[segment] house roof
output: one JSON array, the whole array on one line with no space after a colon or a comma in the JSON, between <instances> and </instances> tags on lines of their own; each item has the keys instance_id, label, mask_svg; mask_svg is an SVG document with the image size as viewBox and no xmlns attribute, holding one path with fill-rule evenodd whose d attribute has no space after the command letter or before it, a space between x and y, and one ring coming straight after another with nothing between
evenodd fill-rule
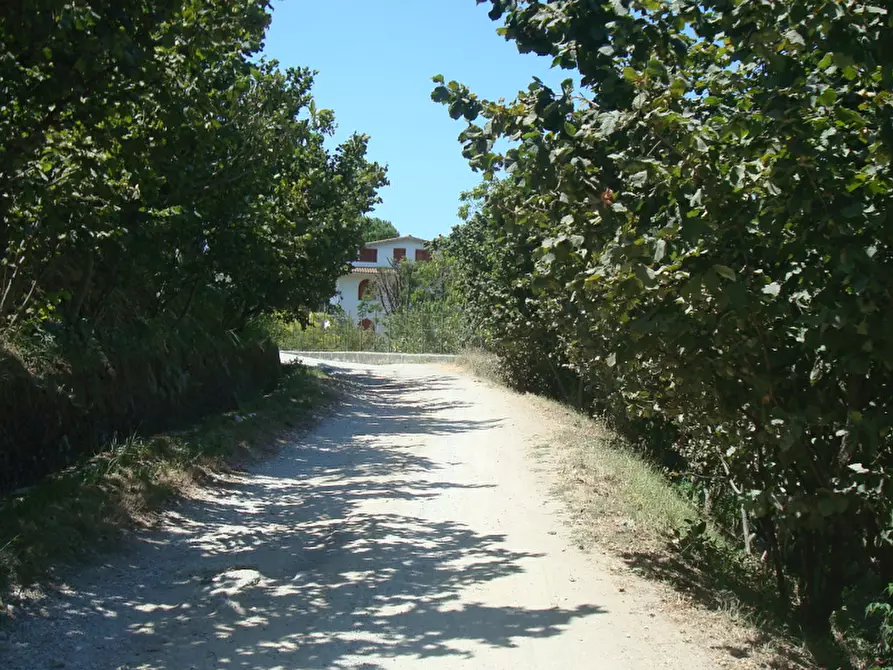
<instances>
[{"instance_id":1,"label":"house roof","mask_svg":"<svg viewBox=\"0 0 893 670\"><path fill-rule=\"evenodd\" d=\"M413 241L425 244L429 241L427 240L410 235L402 236L373 241L365 244L364 247L368 247L401 241Z\"/></svg>"}]
</instances>

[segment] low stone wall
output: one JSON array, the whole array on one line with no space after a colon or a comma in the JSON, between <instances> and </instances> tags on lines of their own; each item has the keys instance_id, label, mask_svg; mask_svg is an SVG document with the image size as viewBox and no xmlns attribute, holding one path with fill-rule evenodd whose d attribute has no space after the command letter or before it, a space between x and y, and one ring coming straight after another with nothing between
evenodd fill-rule
<instances>
[{"instance_id":1,"label":"low stone wall","mask_svg":"<svg viewBox=\"0 0 893 670\"><path fill-rule=\"evenodd\" d=\"M412 364L427 364L454 363L458 356L445 354L418 354L375 352L339 352L281 351L282 361L286 362L296 359L309 359L317 361L327 361L375 365Z\"/></svg>"}]
</instances>

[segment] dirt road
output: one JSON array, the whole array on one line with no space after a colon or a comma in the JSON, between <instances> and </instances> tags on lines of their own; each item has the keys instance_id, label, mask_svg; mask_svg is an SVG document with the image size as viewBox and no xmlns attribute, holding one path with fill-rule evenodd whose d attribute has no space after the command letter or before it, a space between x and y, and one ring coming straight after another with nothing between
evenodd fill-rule
<instances>
[{"instance_id":1,"label":"dirt road","mask_svg":"<svg viewBox=\"0 0 893 670\"><path fill-rule=\"evenodd\" d=\"M283 449L278 457L183 502L167 515L164 527L137 537L128 550L74 576L63 591L45 600L43 615L26 620L10 633L0 660L4 670L42 668L179 670L193 668L295 669L312 668L478 668L515 670L555 668L718 668L716 652L700 647L661 610L658 596L647 583L611 573L603 559L580 552L564 524L562 503L551 495L549 470L530 456L530 445L548 438L550 418L538 415L526 399L437 366L341 367L335 372L351 380L355 392L315 431Z\"/></svg>"}]
</instances>

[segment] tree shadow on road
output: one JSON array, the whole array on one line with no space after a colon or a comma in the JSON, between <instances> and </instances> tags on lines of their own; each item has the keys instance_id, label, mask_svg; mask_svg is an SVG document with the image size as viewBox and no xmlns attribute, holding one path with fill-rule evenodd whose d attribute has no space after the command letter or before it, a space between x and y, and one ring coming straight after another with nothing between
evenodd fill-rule
<instances>
[{"instance_id":1,"label":"tree shadow on road","mask_svg":"<svg viewBox=\"0 0 893 670\"><path fill-rule=\"evenodd\" d=\"M455 521L424 518L415 513L419 504L433 497L490 486L445 481L438 466L415 448L422 436L455 436L494 429L501 421L492 419L457 418L449 413L467 408L464 402L445 402L436 395L451 386L450 377L398 379L371 374L350 376L352 391L333 419L253 473L235 474L227 487L208 491L170 511L171 528L141 537L127 564L93 569L85 578L93 587L69 594L57 608L57 630L72 640L72 658L67 667L78 668L78 648L101 649L104 667L197 668L376 668L388 658L403 657L412 662L438 657L472 659L474 646L513 647L522 639L556 636L574 619L604 611L597 606L530 608L491 605L459 597L469 589L524 572L543 556L508 548L503 534L483 534ZM378 500L389 504L378 512Z\"/></svg>"}]
</instances>

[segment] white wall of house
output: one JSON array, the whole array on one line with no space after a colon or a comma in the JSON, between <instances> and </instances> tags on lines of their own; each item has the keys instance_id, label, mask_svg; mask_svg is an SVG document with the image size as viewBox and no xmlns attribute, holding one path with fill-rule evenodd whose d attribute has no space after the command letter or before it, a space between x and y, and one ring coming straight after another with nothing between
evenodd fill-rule
<instances>
[{"instance_id":1,"label":"white wall of house","mask_svg":"<svg viewBox=\"0 0 893 670\"><path fill-rule=\"evenodd\" d=\"M355 269L366 268L390 268L395 258L395 250L400 249L405 250L405 258L412 261L416 261L416 251L425 249L426 240L408 235L396 238L368 243L364 248L377 250L377 257L375 261L364 261L356 260L351 264ZM338 293L329 301L334 305L340 305L343 310L355 320L359 320L359 308L360 304L359 285L364 279L375 280L375 274L355 272L338 278L336 286Z\"/></svg>"},{"instance_id":2,"label":"white wall of house","mask_svg":"<svg viewBox=\"0 0 893 670\"><path fill-rule=\"evenodd\" d=\"M365 245L364 249L373 249L377 250L377 257L376 261L364 261L356 260L353 264L354 267L390 267L391 263L395 258L395 250L400 249L405 250L405 258L411 260L415 260L415 254L417 250L424 250L426 242L425 240L411 236L404 236L402 237L370 243Z\"/></svg>"},{"instance_id":3,"label":"white wall of house","mask_svg":"<svg viewBox=\"0 0 893 670\"><path fill-rule=\"evenodd\" d=\"M359 292L359 286L361 282L366 279L374 281L376 277L371 274L351 274L342 276L338 279L336 284L338 293L329 301L334 305L339 305L349 315L355 319L359 319L359 307L360 303Z\"/></svg>"}]
</instances>

